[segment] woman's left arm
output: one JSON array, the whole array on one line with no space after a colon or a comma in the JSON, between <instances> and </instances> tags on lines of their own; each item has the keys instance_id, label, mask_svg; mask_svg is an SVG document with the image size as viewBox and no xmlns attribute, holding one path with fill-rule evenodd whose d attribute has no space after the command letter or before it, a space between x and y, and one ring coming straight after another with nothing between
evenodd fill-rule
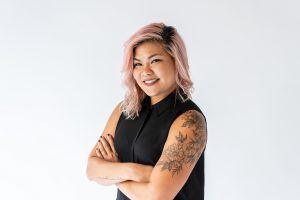
<instances>
[{"instance_id":1,"label":"woman's left arm","mask_svg":"<svg viewBox=\"0 0 300 200\"><path fill-rule=\"evenodd\" d=\"M205 148L207 142L206 121L202 113L195 110L189 110L177 117L170 128L168 137L164 146L162 154L158 161L154 167L148 183L140 183L133 181L125 181L120 183L116 183L116 186L129 198L133 200L159 200L163 199L166 200L173 199L186 182L193 169Z\"/></svg>"}]
</instances>

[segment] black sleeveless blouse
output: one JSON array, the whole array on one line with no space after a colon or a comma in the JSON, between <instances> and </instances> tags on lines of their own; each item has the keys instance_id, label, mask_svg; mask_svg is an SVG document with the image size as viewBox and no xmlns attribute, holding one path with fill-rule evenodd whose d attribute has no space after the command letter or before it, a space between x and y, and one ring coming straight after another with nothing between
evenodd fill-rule
<instances>
[{"instance_id":1,"label":"black sleeveless blouse","mask_svg":"<svg viewBox=\"0 0 300 200\"><path fill-rule=\"evenodd\" d=\"M152 106L151 101L149 96L146 96L142 103L142 108L139 114L139 116L134 119L126 119L124 113L122 113L117 124L115 135L115 148L118 154L120 162L130 162L148 165L155 166L161 155L167 138L170 127L175 119L181 114L189 110L197 110L205 117L199 107L190 99L184 102L181 102L176 94L176 89L166 97ZM205 180L204 173L204 157L205 147L203 152L191 173L187 181L173 200L204 200L204 184ZM130 199L126 196L118 189L116 200L128 200ZM180 90L181 94L186 97L184 93Z\"/></svg>"}]
</instances>

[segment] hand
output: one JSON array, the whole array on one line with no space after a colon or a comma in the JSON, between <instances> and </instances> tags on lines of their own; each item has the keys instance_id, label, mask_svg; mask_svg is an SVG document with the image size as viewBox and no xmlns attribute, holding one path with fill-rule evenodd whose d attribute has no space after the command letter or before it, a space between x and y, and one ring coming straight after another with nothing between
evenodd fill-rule
<instances>
[{"instance_id":1,"label":"hand","mask_svg":"<svg viewBox=\"0 0 300 200\"><path fill-rule=\"evenodd\" d=\"M114 140L112 135L108 134L106 135L101 136L101 137L98 141L97 146L98 144L98 148L96 148L96 152L97 156L107 161L114 162L120 162L118 158L118 155L114 147Z\"/></svg>"}]
</instances>

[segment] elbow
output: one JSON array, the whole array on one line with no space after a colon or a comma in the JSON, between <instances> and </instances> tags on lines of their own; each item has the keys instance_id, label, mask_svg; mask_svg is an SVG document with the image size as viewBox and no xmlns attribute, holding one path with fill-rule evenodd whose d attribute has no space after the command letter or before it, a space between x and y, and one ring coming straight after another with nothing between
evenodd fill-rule
<instances>
[{"instance_id":1,"label":"elbow","mask_svg":"<svg viewBox=\"0 0 300 200\"><path fill-rule=\"evenodd\" d=\"M109 182L109 181L97 178L92 179L90 180L93 181L100 185L105 186L110 186L115 184L111 182Z\"/></svg>"},{"instance_id":2,"label":"elbow","mask_svg":"<svg viewBox=\"0 0 300 200\"><path fill-rule=\"evenodd\" d=\"M91 169L89 168L91 168L89 162L88 163L86 169L86 177L87 177L89 181L93 181L93 177L91 173Z\"/></svg>"},{"instance_id":3,"label":"elbow","mask_svg":"<svg viewBox=\"0 0 300 200\"><path fill-rule=\"evenodd\" d=\"M86 172L86 176L89 181L91 181L96 182L96 183L101 185L104 186L108 186L113 184L109 183L108 183L92 175L91 170L90 171L89 167L87 167Z\"/></svg>"},{"instance_id":4,"label":"elbow","mask_svg":"<svg viewBox=\"0 0 300 200\"><path fill-rule=\"evenodd\" d=\"M161 199L168 200L172 200L174 199L176 195L172 195L165 187L159 187L151 185L149 189L150 194L149 195L150 199L153 200L163 200Z\"/></svg>"},{"instance_id":5,"label":"elbow","mask_svg":"<svg viewBox=\"0 0 300 200\"><path fill-rule=\"evenodd\" d=\"M93 178L87 173L89 172L86 172L86 176L89 181L93 181Z\"/></svg>"},{"instance_id":6,"label":"elbow","mask_svg":"<svg viewBox=\"0 0 300 200\"><path fill-rule=\"evenodd\" d=\"M108 182L105 180L99 178L95 176L94 171L94 169L91 162L90 163L90 159L87 164L86 171L86 176L89 181L92 181L103 186L108 186L113 185L112 183Z\"/></svg>"},{"instance_id":7,"label":"elbow","mask_svg":"<svg viewBox=\"0 0 300 200\"><path fill-rule=\"evenodd\" d=\"M91 158L89 158L87 162L86 173L86 177L87 177L89 181L94 181L95 177L96 178L94 174L95 174L94 171L93 162L92 158L93 160L92 156Z\"/></svg>"}]
</instances>

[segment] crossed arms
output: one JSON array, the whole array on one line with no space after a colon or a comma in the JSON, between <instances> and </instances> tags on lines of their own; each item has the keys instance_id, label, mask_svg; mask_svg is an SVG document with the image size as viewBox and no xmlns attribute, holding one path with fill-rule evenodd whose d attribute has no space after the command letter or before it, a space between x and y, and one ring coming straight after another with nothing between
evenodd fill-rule
<instances>
[{"instance_id":1,"label":"crossed arms","mask_svg":"<svg viewBox=\"0 0 300 200\"><path fill-rule=\"evenodd\" d=\"M107 160L114 157L114 151L113 147L109 148L113 141L113 137L106 136L102 138L95 150L97 157L90 157L88 162L87 173L90 180L93 180L103 185L115 184L127 197L133 200L144 200L173 199L183 186L187 180L198 160L203 152L207 142L206 121L203 115L199 112L195 110L188 110L175 119L170 128L169 133L160 158L154 167L132 163L121 163L116 160L112 162ZM106 160L104 155L106 152Z\"/></svg>"}]
</instances>

